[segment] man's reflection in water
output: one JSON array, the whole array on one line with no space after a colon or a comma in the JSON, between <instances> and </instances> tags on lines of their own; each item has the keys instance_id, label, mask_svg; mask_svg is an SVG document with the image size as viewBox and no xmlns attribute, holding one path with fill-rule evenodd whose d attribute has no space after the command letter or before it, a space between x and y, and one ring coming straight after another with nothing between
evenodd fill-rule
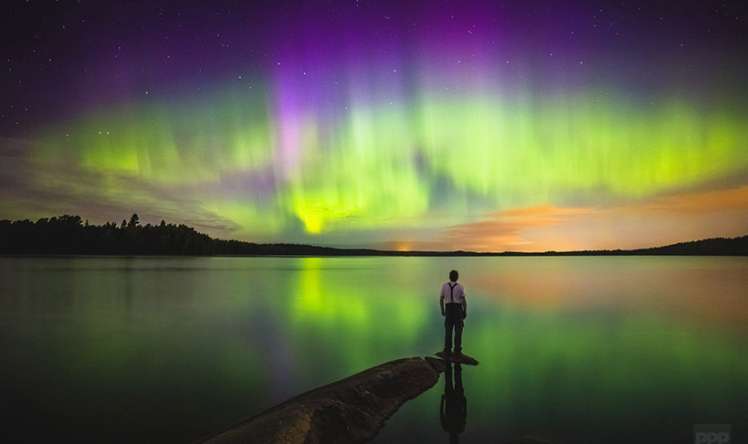
<instances>
[{"instance_id":1,"label":"man's reflection in water","mask_svg":"<svg viewBox=\"0 0 748 444\"><path fill-rule=\"evenodd\" d=\"M449 435L449 443L459 443L459 434L465 430L467 411L467 401L464 392L462 381L462 374L460 364L454 364L454 382L453 379L453 363L447 363L444 380L445 382L444 394L442 395L440 407L440 418L442 427Z\"/></svg>"}]
</instances>

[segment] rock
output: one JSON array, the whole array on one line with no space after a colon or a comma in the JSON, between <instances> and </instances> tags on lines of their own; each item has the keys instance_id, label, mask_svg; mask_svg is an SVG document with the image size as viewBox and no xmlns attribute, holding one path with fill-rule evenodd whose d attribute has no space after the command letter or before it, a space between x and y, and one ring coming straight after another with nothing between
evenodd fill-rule
<instances>
[{"instance_id":1,"label":"rock","mask_svg":"<svg viewBox=\"0 0 748 444\"><path fill-rule=\"evenodd\" d=\"M446 361L428 356L424 358L434 369L437 373L441 373L445 371L446 369Z\"/></svg>"},{"instance_id":2,"label":"rock","mask_svg":"<svg viewBox=\"0 0 748 444\"><path fill-rule=\"evenodd\" d=\"M245 420L225 431L204 441L213 444L242 443L270 443L287 444L358 443L367 441L374 437L390 416L395 413L402 404L426 391L437 382L439 372L444 370L443 364L433 363L438 359L414 357L400 359L382 364L339 381L304 393Z\"/></svg>"},{"instance_id":3,"label":"rock","mask_svg":"<svg viewBox=\"0 0 748 444\"><path fill-rule=\"evenodd\" d=\"M448 362L459 364L463 364L476 366L479 364L476 359L468 355L461 353L454 354L450 353L446 353L442 351L435 353L436 357L437 356Z\"/></svg>"}]
</instances>

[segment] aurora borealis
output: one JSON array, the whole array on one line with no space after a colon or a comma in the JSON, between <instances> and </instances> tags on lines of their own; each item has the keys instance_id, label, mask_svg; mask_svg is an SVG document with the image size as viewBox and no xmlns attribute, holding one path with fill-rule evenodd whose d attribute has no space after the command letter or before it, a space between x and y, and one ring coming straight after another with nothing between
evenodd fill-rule
<instances>
[{"instance_id":1,"label":"aurora borealis","mask_svg":"<svg viewBox=\"0 0 748 444\"><path fill-rule=\"evenodd\" d=\"M247 5L231 2L170 6L166 3L100 5L68 2L53 7L17 3L11 31L29 25L6 50L8 71L2 79L6 105L0 124L0 218L38 217L75 212L94 221L117 220L136 210L145 221L181 221L216 236L249 240L415 249L525 250L636 247L707 237L740 235L748 231L748 104L744 79L748 73L741 51L746 44L744 7L731 5L586 5L431 2L363 2Z\"/></svg>"}]
</instances>

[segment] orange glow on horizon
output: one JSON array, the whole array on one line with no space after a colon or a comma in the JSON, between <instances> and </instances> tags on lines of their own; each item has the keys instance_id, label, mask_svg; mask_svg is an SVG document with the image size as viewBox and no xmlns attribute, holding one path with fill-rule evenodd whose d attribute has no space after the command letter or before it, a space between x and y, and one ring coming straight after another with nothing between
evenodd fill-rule
<instances>
[{"instance_id":1,"label":"orange glow on horizon","mask_svg":"<svg viewBox=\"0 0 748 444\"><path fill-rule=\"evenodd\" d=\"M515 251L528 252L610 249L630 249L651 247L711 237L735 237L748 233L748 185L714 191L685 192L611 206L590 206L560 207L549 204L498 211L487 214L482 220L449 227L431 241L398 241L387 244L400 251L425 250Z\"/></svg>"}]
</instances>

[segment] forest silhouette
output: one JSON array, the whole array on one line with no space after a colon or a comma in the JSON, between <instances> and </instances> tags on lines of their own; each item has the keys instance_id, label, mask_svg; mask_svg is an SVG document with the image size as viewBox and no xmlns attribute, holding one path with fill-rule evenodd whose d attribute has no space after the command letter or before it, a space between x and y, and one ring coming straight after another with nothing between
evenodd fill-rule
<instances>
[{"instance_id":1,"label":"forest silhouette","mask_svg":"<svg viewBox=\"0 0 748 444\"><path fill-rule=\"evenodd\" d=\"M347 249L285 243L261 244L235 240L216 239L183 224L168 224L162 220L159 225L141 224L138 214L133 215L119 224L111 222L100 225L90 224L77 215L67 215L40 219L35 222L30 220L0 220L0 254L84 254L117 255L297 255L342 256L386 255L391 256L488 256L575 255L748 255L748 236L732 238L717 238L686 242L659 247L630 250L589 250L558 252L550 251L529 253L523 252L415 251L395 251L368 249Z\"/></svg>"},{"instance_id":2,"label":"forest silhouette","mask_svg":"<svg viewBox=\"0 0 748 444\"><path fill-rule=\"evenodd\" d=\"M146 224L142 225L137 214L133 214L128 220L123 220L119 225L113 222L109 222L102 225L94 225L82 220L80 216L68 215L40 219L35 222L28 220L11 221L7 220L0 221L0 252L7 254L87 254L120 255L134 254L141 255L261 255L284 254L330 254L336 249L304 245L282 244L258 244L233 240L215 239L183 224L167 224L163 219L159 225Z\"/></svg>"}]
</instances>

